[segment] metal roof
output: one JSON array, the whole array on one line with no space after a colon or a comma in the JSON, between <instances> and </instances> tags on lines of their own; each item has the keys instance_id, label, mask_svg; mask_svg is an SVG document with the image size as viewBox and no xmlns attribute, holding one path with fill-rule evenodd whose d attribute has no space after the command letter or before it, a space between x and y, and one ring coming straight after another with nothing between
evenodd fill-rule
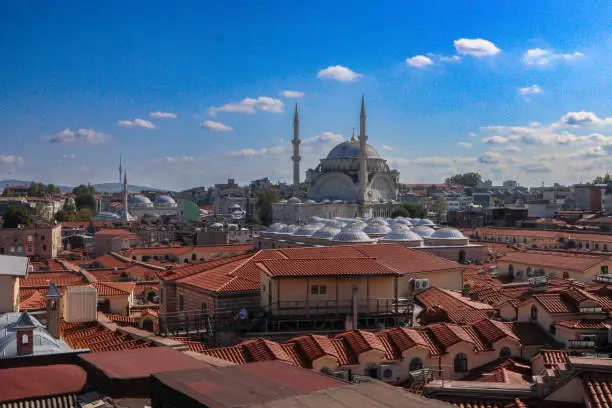
<instances>
[{"instance_id":1,"label":"metal roof","mask_svg":"<svg viewBox=\"0 0 612 408\"><path fill-rule=\"evenodd\" d=\"M27 276L29 261L28 257L15 256L7 255L0 255L0 275L21 276Z\"/></svg>"}]
</instances>

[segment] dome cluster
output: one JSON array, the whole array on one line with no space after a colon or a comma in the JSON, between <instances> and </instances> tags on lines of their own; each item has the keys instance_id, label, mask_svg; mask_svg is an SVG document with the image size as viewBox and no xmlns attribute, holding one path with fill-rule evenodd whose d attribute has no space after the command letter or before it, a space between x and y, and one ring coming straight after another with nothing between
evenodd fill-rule
<instances>
[{"instance_id":1,"label":"dome cluster","mask_svg":"<svg viewBox=\"0 0 612 408\"><path fill-rule=\"evenodd\" d=\"M411 219L405 218L388 220L377 218L367 220L358 218L345 218L337 217L333 219L326 219L319 217L311 217L308 224L299 226L276 223L271 225L263 232L263 236L276 237L284 240L293 237L297 240L317 244L336 244L373 243L377 242L384 243L396 242L409 247L432 246L463 246L469 244L469 240L457 229L445 227L437 228L431 220Z\"/></svg>"},{"instance_id":2,"label":"dome cluster","mask_svg":"<svg viewBox=\"0 0 612 408\"><path fill-rule=\"evenodd\" d=\"M134 195L129 202L130 209L174 209L178 206L175 200L171 196L162 195L155 197L154 201L152 201L147 197L143 195Z\"/></svg>"}]
</instances>

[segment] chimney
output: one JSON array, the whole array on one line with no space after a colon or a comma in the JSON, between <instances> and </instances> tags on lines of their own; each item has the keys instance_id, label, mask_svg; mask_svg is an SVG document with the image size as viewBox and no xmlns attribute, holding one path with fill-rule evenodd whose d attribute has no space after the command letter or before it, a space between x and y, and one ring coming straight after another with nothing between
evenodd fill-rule
<instances>
[{"instance_id":1,"label":"chimney","mask_svg":"<svg viewBox=\"0 0 612 408\"><path fill-rule=\"evenodd\" d=\"M61 326L60 324L62 316L62 294L51 280L49 283L49 288L46 294L47 312L47 328L50 334L59 340L61 336Z\"/></svg>"},{"instance_id":2,"label":"chimney","mask_svg":"<svg viewBox=\"0 0 612 408\"><path fill-rule=\"evenodd\" d=\"M29 355L33 354L34 344L34 333L35 325L30 316L28 312L22 312L14 327L16 333L17 343L17 355L21 356L25 355Z\"/></svg>"},{"instance_id":3,"label":"chimney","mask_svg":"<svg viewBox=\"0 0 612 408\"><path fill-rule=\"evenodd\" d=\"M357 323L358 321L358 301L357 297L358 291L358 287L355 285L353 285L352 290L352 330L356 330L358 325Z\"/></svg>"}]
</instances>

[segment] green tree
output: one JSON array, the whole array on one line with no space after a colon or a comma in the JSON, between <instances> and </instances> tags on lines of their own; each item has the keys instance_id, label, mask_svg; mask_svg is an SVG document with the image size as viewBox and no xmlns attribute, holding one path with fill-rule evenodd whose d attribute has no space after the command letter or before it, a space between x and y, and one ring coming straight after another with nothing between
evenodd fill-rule
<instances>
[{"instance_id":1,"label":"green tree","mask_svg":"<svg viewBox=\"0 0 612 408\"><path fill-rule=\"evenodd\" d=\"M411 218L425 218L427 214L427 212L424 207L420 204L416 203L407 203L402 207L408 211L410 219Z\"/></svg>"},{"instance_id":2,"label":"green tree","mask_svg":"<svg viewBox=\"0 0 612 408\"><path fill-rule=\"evenodd\" d=\"M273 220L273 215L272 204L279 201L280 195L278 189L272 188L268 188L257 192L257 204L258 214L262 224L267 226L271 224Z\"/></svg>"},{"instance_id":3,"label":"green tree","mask_svg":"<svg viewBox=\"0 0 612 408\"><path fill-rule=\"evenodd\" d=\"M257 214L254 214L247 217L246 222L248 224L257 225L261 225L262 223L261 219L260 218Z\"/></svg>"},{"instance_id":4,"label":"green tree","mask_svg":"<svg viewBox=\"0 0 612 408\"><path fill-rule=\"evenodd\" d=\"M92 194L92 195L96 193L95 188L89 184L87 185L82 184L78 186L74 188L73 187L72 193L78 196L78 195L85 194Z\"/></svg>"},{"instance_id":5,"label":"green tree","mask_svg":"<svg viewBox=\"0 0 612 408\"><path fill-rule=\"evenodd\" d=\"M60 191L60 189L53 184L48 184L45 189L45 192L50 195L58 194Z\"/></svg>"},{"instance_id":6,"label":"green tree","mask_svg":"<svg viewBox=\"0 0 612 408\"><path fill-rule=\"evenodd\" d=\"M76 216L77 216L75 211L69 211L65 209L62 209L55 214L55 220L59 222L75 222L76 220Z\"/></svg>"},{"instance_id":7,"label":"green tree","mask_svg":"<svg viewBox=\"0 0 612 408\"><path fill-rule=\"evenodd\" d=\"M76 214L76 220L80 222L89 222L93 220L93 215L92 211L88 208L83 207Z\"/></svg>"},{"instance_id":8,"label":"green tree","mask_svg":"<svg viewBox=\"0 0 612 408\"><path fill-rule=\"evenodd\" d=\"M437 198L433 205L433 211L437 213L438 221L440 221L442 217L442 214L444 214L448 208L448 204L446 202L443 198Z\"/></svg>"},{"instance_id":9,"label":"green tree","mask_svg":"<svg viewBox=\"0 0 612 408\"><path fill-rule=\"evenodd\" d=\"M598 176L593 180L593 184L606 184L612 181L612 176L609 176L611 175L607 173L602 177L603 176Z\"/></svg>"},{"instance_id":10,"label":"green tree","mask_svg":"<svg viewBox=\"0 0 612 408\"><path fill-rule=\"evenodd\" d=\"M445 180L445 184L450 185L456 185L474 187L481 183L482 183L482 177L479 173L473 172L470 172L462 174L457 174Z\"/></svg>"},{"instance_id":11,"label":"green tree","mask_svg":"<svg viewBox=\"0 0 612 408\"><path fill-rule=\"evenodd\" d=\"M96 206L96 201L94 195L91 193L83 193L85 194L80 194L76 197L75 201L77 209L78 210L85 208L89 209L92 213L95 212Z\"/></svg>"},{"instance_id":12,"label":"green tree","mask_svg":"<svg viewBox=\"0 0 612 408\"><path fill-rule=\"evenodd\" d=\"M2 226L5 228L16 228L20 226L20 225L26 227L30 226L32 222L31 216L26 208L21 206L13 205L9 207L7 212L3 218L4 222Z\"/></svg>"},{"instance_id":13,"label":"green tree","mask_svg":"<svg viewBox=\"0 0 612 408\"><path fill-rule=\"evenodd\" d=\"M391 214L392 219L393 218L403 217L406 218L410 217L410 213L408 211L405 207L401 207L397 209Z\"/></svg>"}]
</instances>

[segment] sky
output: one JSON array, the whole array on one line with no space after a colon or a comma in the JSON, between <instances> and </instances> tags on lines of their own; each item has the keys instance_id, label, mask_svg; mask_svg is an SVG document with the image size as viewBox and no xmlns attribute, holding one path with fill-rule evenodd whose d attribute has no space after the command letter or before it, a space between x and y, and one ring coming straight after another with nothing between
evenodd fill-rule
<instances>
[{"instance_id":1,"label":"sky","mask_svg":"<svg viewBox=\"0 0 612 408\"><path fill-rule=\"evenodd\" d=\"M129 183L176 190L224 182L231 177L242 183L267 176L273 181L292 181L291 148L293 105L299 104L302 144L302 177L336 144L351 137L353 127L358 127L361 94L365 95L369 143L400 172L401 183L433 183L459 172L476 171L495 182L516 178L522 185L586 182L612 168L612 3L605 1L362 1L192 1L99 1L0 1L0 179L12 178L67 185L118 181L119 155L123 156Z\"/></svg>"}]
</instances>

